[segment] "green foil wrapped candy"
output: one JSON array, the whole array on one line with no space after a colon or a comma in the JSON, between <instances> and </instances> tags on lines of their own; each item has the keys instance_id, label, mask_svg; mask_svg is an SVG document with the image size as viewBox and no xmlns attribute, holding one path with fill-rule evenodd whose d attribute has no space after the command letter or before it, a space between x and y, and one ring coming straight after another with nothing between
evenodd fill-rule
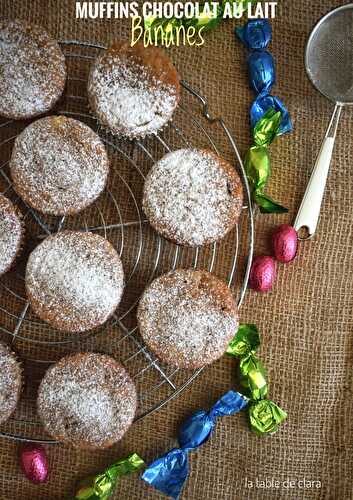
<instances>
[{"instance_id":1,"label":"green foil wrapped candy","mask_svg":"<svg viewBox=\"0 0 353 500\"><path fill-rule=\"evenodd\" d=\"M250 187L253 192L260 191L265 188L267 182L271 174L271 164L269 155L268 148L264 146L252 146L249 150L246 156L244 161L244 165Z\"/></svg>"},{"instance_id":2,"label":"green foil wrapped candy","mask_svg":"<svg viewBox=\"0 0 353 500\"><path fill-rule=\"evenodd\" d=\"M261 213L287 213L288 209L282 206L270 198L270 197L259 191L257 191L253 193L253 198L259 207Z\"/></svg>"},{"instance_id":3,"label":"green foil wrapped candy","mask_svg":"<svg viewBox=\"0 0 353 500\"><path fill-rule=\"evenodd\" d=\"M267 146L252 146L249 150L245 158L244 165L252 194L253 199L258 205L262 213L281 213L288 212L288 210L272 200L272 199L263 193L263 191L271 174L271 163Z\"/></svg>"},{"instance_id":4,"label":"green foil wrapped candy","mask_svg":"<svg viewBox=\"0 0 353 500\"><path fill-rule=\"evenodd\" d=\"M119 478L120 477L131 473L139 469L144 465L144 461L135 453L113 464L103 472L95 476L86 479L81 482L74 498L76 500L107 500L112 494Z\"/></svg>"},{"instance_id":5,"label":"green foil wrapped candy","mask_svg":"<svg viewBox=\"0 0 353 500\"><path fill-rule=\"evenodd\" d=\"M250 425L252 430L259 435L269 434L274 433L278 430L279 425L287 418L287 414L283 410L270 400L265 399L253 403L250 405L249 410Z\"/></svg>"},{"instance_id":6,"label":"green foil wrapped candy","mask_svg":"<svg viewBox=\"0 0 353 500\"><path fill-rule=\"evenodd\" d=\"M244 394L252 400L257 400L264 399L268 393L267 372L261 361L256 358L252 353L250 355L242 359L239 366L240 374L240 383L244 390Z\"/></svg>"},{"instance_id":7,"label":"green foil wrapped candy","mask_svg":"<svg viewBox=\"0 0 353 500\"><path fill-rule=\"evenodd\" d=\"M275 138L279 134L281 122L281 111L276 112L274 108L269 108L261 119L257 123L253 131L254 142L258 146L268 146L272 143Z\"/></svg>"},{"instance_id":8,"label":"green foil wrapped candy","mask_svg":"<svg viewBox=\"0 0 353 500\"><path fill-rule=\"evenodd\" d=\"M258 331L256 326L252 324L241 324L238 329L237 333L233 339L230 343L226 352L231 355L239 357L247 356L252 353L256 352L260 344L260 340Z\"/></svg>"}]
</instances>

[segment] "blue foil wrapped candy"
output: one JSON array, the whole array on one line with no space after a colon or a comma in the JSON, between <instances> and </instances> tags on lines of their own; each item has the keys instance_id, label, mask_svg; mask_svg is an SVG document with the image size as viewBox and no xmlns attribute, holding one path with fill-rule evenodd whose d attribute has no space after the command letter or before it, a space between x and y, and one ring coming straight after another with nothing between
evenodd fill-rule
<instances>
[{"instance_id":1,"label":"blue foil wrapped candy","mask_svg":"<svg viewBox=\"0 0 353 500\"><path fill-rule=\"evenodd\" d=\"M184 422L180 428L178 437L178 441L180 448L175 448L165 454L153 462L143 473L142 479L163 493L175 499L179 497L189 471L188 460L188 452L197 448L206 442L210 437L213 431L218 417L232 415L240 411L247 406L247 398L236 392L231 390L224 395L208 412L202 410L197 412Z\"/></svg>"},{"instance_id":2,"label":"blue foil wrapped candy","mask_svg":"<svg viewBox=\"0 0 353 500\"><path fill-rule=\"evenodd\" d=\"M248 22L245 26L236 28L236 34L245 45L249 49L255 50L257 49L261 50L266 49L271 41L272 37L272 28L270 23L268 19L262 19L260 20L252 20Z\"/></svg>"},{"instance_id":3,"label":"blue foil wrapped candy","mask_svg":"<svg viewBox=\"0 0 353 500\"><path fill-rule=\"evenodd\" d=\"M263 91L253 103L250 110L250 114L251 126L253 130L256 125L269 109L273 109L277 112L281 112L281 119L278 134L279 135L292 131L292 123L288 112L286 108L280 99L276 97L269 95Z\"/></svg>"},{"instance_id":4,"label":"blue foil wrapped candy","mask_svg":"<svg viewBox=\"0 0 353 500\"><path fill-rule=\"evenodd\" d=\"M283 103L276 97L270 95L271 88L275 83L275 64L272 55L266 50L272 38L272 34L271 25L268 19L249 20L243 28L236 28L236 34L248 49L250 53L248 57L249 78L251 87L258 94L251 108L251 125L252 130L270 107L277 111L281 111L282 117L281 124L279 130L279 135L292 131L292 125L289 114Z\"/></svg>"},{"instance_id":5,"label":"blue foil wrapped candy","mask_svg":"<svg viewBox=\"0 0 353 500\"><path fill-rule=\"evenodd\" d=\"M269 93L272 87L275 83L275 66L273 56L267 51L254 51L249 54L248 63L250 83L255 92L258 94L263 93L261 92Z\"/></svg>"}]
</instances>

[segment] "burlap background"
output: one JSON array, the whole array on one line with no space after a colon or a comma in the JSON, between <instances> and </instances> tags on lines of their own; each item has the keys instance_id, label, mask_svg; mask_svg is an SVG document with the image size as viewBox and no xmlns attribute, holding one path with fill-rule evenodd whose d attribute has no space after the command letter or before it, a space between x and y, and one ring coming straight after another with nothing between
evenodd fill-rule
<instances>
[{"instance_id":1,"label":"burlap background","mask_svg":"<svg viewBox=\"0 0 353 500\"><path fill-rule=\"evenodd\" d=\"M267 295L248 294L242 313L242 320L257 323L263 338L261 357L269 369L271 397L289 413L288 421L275 436L261 439L247 431L245 415L224 419L219 423L211 441L190 456L191 475L183 494L184 499L316 499L347 500L352 498L352 285L353 265L351 247L352 236L353 182L351 163L353 155L351 111L346 110L343 117L317 236L313 241L300 245L298 260L290 266L280 266L275 291ZM304 43L314 22L330 9L345 2L324 0L313 2L281 0L277 18L273 21L274 37L271 49L277 62L278 82L275 91L289 107L295 126L295 132L276 141L272 148L273 170L270 192L290 208L290 215L256 217L256 252L268 252L268 234L273 225L293 219L301 198L331 110L333 106L313 90L305 75L303 64ZM187 391L159 412L134 425L124 440L110 451L85 453L58 446L50 448L51 476L48 484L38 487L25 480L17 465L17 443L1 440L0 495L2 499L63 499L71 496L77 480L107 465L115 458L136 450L148 461L173 445L178 423L195 409L205 408L232 385L234 364L232 360L223 359L204 372ZM209 34L204 47L172 49L171 55L183 78L207 94L212 110L223 115L244 153L249 143L248 110L252 95L247 82L244 50L233 36L234 22L228 22ZM40 23L59 39L77 39L107 44L113 39L127 33L127 27L120 21L75 21L74 0L0 0L0 17L19 17ZM122 481L113 498L163 498L134 476ZM246 480L255 482L263 480L282 482L279 488L247 488ZM299 488L297 481L321 481L321 488ZM292 488L288 487L287 479L295 482Z\"/></svg>"}]
</instances>

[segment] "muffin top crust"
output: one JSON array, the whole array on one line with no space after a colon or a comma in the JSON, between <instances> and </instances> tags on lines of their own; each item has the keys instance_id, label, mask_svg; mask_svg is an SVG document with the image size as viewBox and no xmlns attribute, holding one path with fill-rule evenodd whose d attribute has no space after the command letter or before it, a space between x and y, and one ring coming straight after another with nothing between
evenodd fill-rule
<instances>
[{"instance_id":1,"label":"muffin top crust","mask_svg":"<svg viewBox=\"0 0 353 500\"><path fill-rule=\"evenodd\" d=\"M14 119L23 119L33 117L44 113L52 108L63 92L66 79L66 71L65 58L57 42L48 35L44 29L39 26L30 24L21 20L0 20L0 115Z\"/></svg>"},{"instance_id":2,"label":"muffin top crust","mask_svg":"<svg viewBox=\"0 0 353 500\"><path fill-rule=\"evenodd\" d=\"M91 108L100 122L114 134L125 136L131 139L140 138L158 131L170 120L180 98L180 88L179 77L174 67L166 54L162 49L155 47L144 48L142 44L137 44L131 48L129 43L116 42L99 56L91 68L88 85L88 95Z\"/></svg>"}]
</instances>

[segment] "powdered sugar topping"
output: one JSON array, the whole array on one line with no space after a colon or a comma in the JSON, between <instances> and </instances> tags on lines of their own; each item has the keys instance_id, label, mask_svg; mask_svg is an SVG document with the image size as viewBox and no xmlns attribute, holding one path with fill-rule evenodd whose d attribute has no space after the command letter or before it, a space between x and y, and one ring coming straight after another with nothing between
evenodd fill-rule
<instances>
[{"instance_id":1,"label":"powdered sugar topping","mask_svg":"<svg viewBox=\"0 0 353 500\"><path fill-rule=\"evenodd\" d=\"M7 345L0 343L0 424L8 419L15 409L18 401L22 384L21 377L21 368L14 354L10 350Z\"/></svg>"},{"instance_id":2,"label":"powdered sugar topping","mask_svg":"<svg viewBox=\"0 0 353 500\"><path fill-rule=\"evenodd\" d=\"M0 195L0 274L2 274L10 268L14 260L20 249L22 241L23 233L22 225L19 217L16 212L15 208L10 201L2 195Z\"/></svg>"},{"instance_id":3,"label":"powdered sugar topping","mask_svg":"<svg viewBox=\"0 0 353 500\"><path fill-rule=\"evenodd\" d=\"M69 356L61 360L48 370L41 384L38 397L38 411L48 432L53 436L81 447L98 447L112 444L121 438L133 420L136 408L136 391L133 383L124 368L113 359L105 355L90 353L83 353Z\"/></svg>"},{"instance_id":4,"label":"powdered sugar topping","mask_svg":"<svg viewBox=\"0 0 353 500\"><path fill-rule=\"evenodd\" d=\"M222 238L236 223L241 209L242 201L242 194L241 183L235 171L222 169L219 157L206 151L191 149L183 149L166 154L152 169L147 176L144 188L143 205L144 210L152 225L168 238L175 239L178 243L193 246L199 246Z\"/></svg>"},{"instance_id":5,"label":"powdered sugar topping","mask_svg":"<svg viewBox=\"0 0 353 500\"><path fill-rule=\"evenodd\" d=\"M103 144L98 136L86 125L76 120L62 116L52 116L38 120L27 127L17 138L10 163L11 173L14 183L15 189L28 204L40 211L56 215L63 215L78 212L93 202L104 189L109 171L109 160Z\"/></svg>"},{"instance_id":6,"label":"powdered sugar topping","mask_svg":"<svg viewBox=\"0 0 353 500\"><path fill-rule=\"evenodd\" d=\"M17 20L0 22L0 114L12 118L26 118L46 112L53 106L63 92L66 76L65 59L56 41L52 40L42 28Z\"/></svg>"},{"instance_id":7,"label":"powdered sugar topping","mask_svg":"<svg viewBox=\"0 0 353 500\"><path fill-rule=\"evenodd\" d=\"M89 80L88 89L91 104L100 121L115 133L124 135L131 138L140 137L156 132L170 120L179 99L176 87L157 78L148 66L141 64L135 59L124 54L120 55L107 53L101 56L96 62L92 69Z\"/></svg>"},{"instance_id":8,"label":"powdered sugar topping","mask_svg":"<svg viewBox=\"0 0 353 500\"><path fill-rule=\"evenodd\" d=\"M85 331L102 324L112 315L119 303L122 295L124 282L123 270L120 258L110 243L96 234L64 231L56 235L49 237L32 252L27 265L26 276L26 286L32 306L37 314L61 330L72 331Z\"/></svg>"},{"instance_id":9,"label":"powdered sugar topping","mask_svg":"<svg viewBox=\"0 0 353 500\"><path fill-rule=\"evenodd\" d=\"M224 284L208 273L202 271L178 270L157 278L145 291L140 302L138 312L138 319L141 333L147 345L164 361L173 365L185 367L197 367L209 363L222 355L237 329L238 323L236 306L230 292Z\"/></svg>"}]
</instances>

